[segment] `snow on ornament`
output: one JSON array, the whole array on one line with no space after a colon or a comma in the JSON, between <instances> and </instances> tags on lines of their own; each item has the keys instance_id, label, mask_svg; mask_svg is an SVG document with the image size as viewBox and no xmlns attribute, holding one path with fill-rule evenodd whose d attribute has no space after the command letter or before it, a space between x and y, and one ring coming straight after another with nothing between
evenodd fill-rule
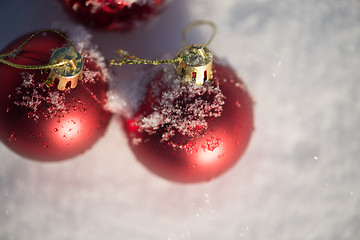
<instances>
[{"instance_id":1,"label":"snow on ornament","mask_svg":"<svg viewBox=\"0 0 360 240\"><path fill-rule=\"evenodd\" d=\"M109 111L105 110L108 74L104 63L104 59L97 50L91 47L86 33L80 29L74 29L72 34L68 34L71 41L62 33L52 30L45 30L22 36L5 47L0 56L0 77L2 85L0 92L0 139L4 144L17 153L27 158L42 161L56 161L70 158L82 153L91 147L100 137L104 135L112 115ZM80 41L76 40L80 35L84 39ZM74 32L76 36L72 39Z\"/></svg>"},{"instance_id":2,"label":"snow on ornament","mask_svg":"<svg viewBox=\"0 0 360 240\"><path fill-rule=\"evenodd\" d=\"M168 0L60 0L71 15L75 17L79 21L88 26L100 29L113 30L119 30L128 31L148 21L151 17L155 16L161 11Z\"/></svg>"},{"instance_id":3,"label":"snow on ornament","mask_svg":"<svg viewBox=\"0 0 360 240\"><path fill-rule=\"evenodd\" d=\"M145 97L132 116L122 116L120 120L127 134L130 146L138 160L151 171L159 176L172 181L186 183L207 181L222 174L232 167L240 158L244 152L250 140L254 128L253 123L253 100L243 82L229 66L214 56L207 47L211 40L205 45L194 44L181 49L175 58L169 60L151 61L138 58L130 55L124 51L120 51L123 59L110 61L112 65L133 64L157 64L168 63L159 69L147 88ZM184 36L190 28L200 24L210 24L215 29L215 24L205 21L197 21L184 29Z\"/></svg>"}]
</instances>

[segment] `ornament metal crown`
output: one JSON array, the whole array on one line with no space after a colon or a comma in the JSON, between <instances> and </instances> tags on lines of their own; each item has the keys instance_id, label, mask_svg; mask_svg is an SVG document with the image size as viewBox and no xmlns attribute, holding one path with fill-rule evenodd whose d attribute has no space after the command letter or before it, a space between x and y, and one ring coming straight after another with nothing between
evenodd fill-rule
<instances>
[{"instance_id":1,"label":"ornament metal crown","mask_svg":"<svg viewBox=\"0 0 360 240\"><path fill-rule=\"evenodd\" d=\"M197 44L193 44L184 48L180 50L177 56L182 60L178 62L177 68L177 72L178 76L182 79L185 84L191 84L202 85L206 82L211 82L213 78L212 69L212 62L213 56L209 49L201 45Z\"/></svg>"},{"instance_id":2,"label":"ornament metal crown","mask_svg":"<svg viewBox=\"0 0 360 240\"><path fill-rule=\"evenodd\" d=\"M83 60L80 54L71 47L60 48L55 50L52 55L50 60L50 64L56 64L61 62L65 62L67 64L51 69L50 73L45 82L48 85L52 85L55 79L59 80L58 86L57 86L59 90L65 90L67 83L71 81L71 88L75 88L78 82L82 77L83 66L84 64Z\"/></svg>"}]
</instances>

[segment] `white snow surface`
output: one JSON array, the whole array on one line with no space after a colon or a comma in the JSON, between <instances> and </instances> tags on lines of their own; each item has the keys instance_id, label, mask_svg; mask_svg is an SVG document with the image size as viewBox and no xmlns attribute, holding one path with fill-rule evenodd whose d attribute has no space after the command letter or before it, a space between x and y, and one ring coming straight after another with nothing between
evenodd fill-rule
<instances>
[{"instance_id":1,"label":"white snow surface","mask_svg":"<svg viewBox=\"0 0 360 240\"><path fill-rule=\"evenodd\" d=\"M201 19L213 20L217 25L218 33L209 47L215 55L225 59L245 81L255 100L255 130L248 149L237 165L225 174L209 182L185 185L170 182L153 175L137 162L127 143L127 138L114 118L106 134L91 150L73 159L55 163L42 163L22 158L0 143L0 240L34 239L69 240L125 239L140 240L216 239L229 240L237 239L316 240L360 239L360 150L359 146L360 126L360 2L356 0L223 0L175 0L153 22L144 28L128 33L88 30L108 61L117 57L114 50L120 48L138 56L153 59L164 54L176 54L181 44L181 30L190 22ZM53 26L54 22L66 26L78 26L62 8L60 2L36 0L29 1L13 0L0 2L0 48L25 33ZM140 72L142 66L109 67L110 72L128 89L128 95L113 94L122 110L133 107L128 101L145 89L133 90L140 81L132 81L134 74ZM205 28L192 31L189 37L194 43L205 43L210 34ZM114 94L118 92L114 83Z\"/></svg>"}]
</instances>

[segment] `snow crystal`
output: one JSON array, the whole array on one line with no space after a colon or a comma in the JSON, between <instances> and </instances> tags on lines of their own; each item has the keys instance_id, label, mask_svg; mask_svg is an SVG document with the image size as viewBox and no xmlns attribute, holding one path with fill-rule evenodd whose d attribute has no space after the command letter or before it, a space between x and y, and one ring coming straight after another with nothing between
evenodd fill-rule
<instances>
[{"instance_id":1,"label":"snow crystal","mask_svg":"<svg viewBox=\"0 0 360 240\"><path fill-rule=\"evenodd\" d=\"M23 72L21 73L23 80L23 86L26 88L32 87L32 86L34 83L34 74L31 74L27 72Z\"/></svg>"},{"instance_id":2,"label":"snow crystal","mask_svg":"<svg viewBox=\"0 0 360 240\"><path fill-rule=\"evenodd\" d=\"M136 146L137 145L141 143L142 141L142 139L141 138L137 138L135 137L130 140L132 140L132 144Z\"/></svg>"},{"instance_id":3,"label":"snow crystal","mask_svg":"<svg viewBox=\"0 0 360 240\"><path fill-rule=\"evenodd\" d=\"M97 79L102 79L102 72L98 71L92 71L87 68L84 68L82 75L83 76L82 81L82 82L87 83L87 82L94 83L95 83L96 78Z\"/></svg>"},{"instance_id":4,"label":"snow crystal","mask_svg":"<svg viewBox=\"0 0 360 240\"><path fill-rule=\"evenodd\" d=\"M65 96L62 92L58 91L49 91L48 96L46 99L49 104L50 102L53 107L52 108L48 108L48 111L49 113L64 112L66 111Z\"/></svg>"},{"instance_id":5,"label":"snow crystal","mask_svg":"<svg viewBox=\"0 0 360 240\"><path fill-rule=\"evenodd\" d=\"M159 88L156 81L153 84L155 103L151 105L153 111L148 115L140 115L137 120L138 127L140 132L146 132L150 134L156 133L158 129L162 128L162 141L168 141L177 133L186 136L193 137L197 136L208 128L208 117L220 117L225 97L222 93L219 87L210 84L198 85L187 85L183 84L176 74L175 65L169 65L165 67L163 79L165 90L159 93L157 92Z\"/></svg>"},{"instance_id":6,"label":"snow crystal","mask_svg":"<svg viewBox=\"0 0 360 240\"><path fill-rule=\"evenodd\" d=\"M36 122L40 119L46 119L54 117L58 114L64 113L66 112L65 97L65 93L58 91L50 91L44 82L35 80L35 75L28 72L22 72L21 75L23 80L22 85L15 89L16 93L14 101L15 105L29 108L28 117L34 119Z\"/></svg>"}]
</instances>

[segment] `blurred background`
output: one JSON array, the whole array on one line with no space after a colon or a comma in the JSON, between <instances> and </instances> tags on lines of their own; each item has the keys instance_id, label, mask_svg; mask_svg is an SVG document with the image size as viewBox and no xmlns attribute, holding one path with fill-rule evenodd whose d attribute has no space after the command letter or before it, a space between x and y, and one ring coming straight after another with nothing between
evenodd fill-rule
<instances>
[{"instance_id":1,"label":"blurred background","mask_svg":"<svg viewBox=\"0 0 360 240\"><path fill-rule=\"evenodd\" d=\"M185 185L169 182L154 175L137 162L128 146L124 133L114 117L106 135L90 150L71 160L54 163L42 163L22 158L0 143L0 239L8 240L31 239L69 239L73 240L122 239L144 240L213 239L292 240L315 239L360 239L360 150L359 146L360 126L360 2L356 0L339 1L335 0L222 0L175 0L146 27L127 33L101 31L85 28L93 36L92 40L108 60L117 57L114 49L123 48L136 55L152 59L178 50L181 44L181 29L194 20L207 19L217 23L218 33L209 48L218 56L225 59L246 83L255 100L255 131L245 154L234 168L222 176L205 183ZM56 0L13 0L0 2L0 49L21 35L57 24L69 27L78 25ZM190 41L206 42L209 34L206 29L191 34ZM121 69L109 68L115 76L127 76Z\"/></svg>"}]
</instances>

